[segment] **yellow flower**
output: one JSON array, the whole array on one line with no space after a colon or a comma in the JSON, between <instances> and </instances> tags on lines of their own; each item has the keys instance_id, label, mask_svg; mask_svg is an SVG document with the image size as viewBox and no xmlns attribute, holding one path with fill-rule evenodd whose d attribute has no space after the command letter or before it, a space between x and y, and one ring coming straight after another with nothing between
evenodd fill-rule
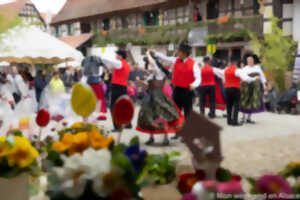
<instances>
[{"instance_id":1,"label":"yellow flower","mask_svg":"<svg viewBox=\"0 0 300 200\"><path fill-rule=\"evenodd\" d=\"M52 149L56 151L61 152L61 153L66 151L72 146L73 140L73 135L68 133L65 133L61 141L60 142L56 142L52 144Z\"/></svg>"},{"instance_id":2,"label":"yellow flower","mask_svg":"<svg viewBox=\"0 0 300 200\"><path fill-rule=\"evenodd\" d=\"M83 123L81 122L76 122L78 123L74 123L71 127L72 129L76 129L83 128Z\"/></svg>"},{"instance_id":3,"label":"yellow flower","mask_svg":"<svg viewBox=\"0 0 300 200\"><path fill-rule=\"evenodd\" d=\"M16 135L15 140L15 145L12 149L10 153L7 157L8 163L11 167L16 165L21 168L23 168L27 167L33 163L39 155L37 150L30 144L29 140L23 137L17 137Z\"/></svg>"},{"instance_id":4,"label":"yellow flower","mask_svg":"<svg viewBox=\"0 0 300 200\"><path fill-rule=\"evenodd\" d=\"M300 162L296 161L291 162L289 165L295 167L300 167Z\"/></svg>"},{"instance_id":5,"label":"yellow flower","mask_svg":"<svg viewBox=\"0 0 300 200\"><path fill-rule=\"evenodd\" d=\"M115 139L112 137L108 138L108 139L103 135L95 132L91 132L90 134L90 138L91 146L95 149L107 149L113 141Z\"/></svg>"},{"instance_id":6,"label":"yellow flower","mask_svg":"<svg viewBox=\"0 0 300 200\"><path fill-rule=\"evenodd\" d=\"M89 147L89 134L86 132L81 132L73 136L73 142L70 148L69 153L71 155L75 153L81 153Z\"/></svg>"},{"instance_id":7,"label":"yellow flower","mask_svg":"<svg viewBox=\"0 0 300 200\"><path fill-rule=\"evenodd\" d=\"M6 138L4 137L0 137L0 158L6 156L10 153L11 149L11 146L10 148L9 144L6 143Z\"/></svg>"}]
</instances>

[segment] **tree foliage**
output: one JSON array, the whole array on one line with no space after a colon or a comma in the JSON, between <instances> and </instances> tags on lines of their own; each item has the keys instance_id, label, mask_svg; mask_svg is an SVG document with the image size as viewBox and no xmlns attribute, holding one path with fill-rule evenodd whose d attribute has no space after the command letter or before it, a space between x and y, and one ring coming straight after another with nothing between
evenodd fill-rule
<instances>
[{"instance_id":1,"label":"tree foliage","mask_svg":"<svg viewBox=\"0 0 300 200\"><path fill-rule=\"evenodd\" d=\"M257 36L253 35L251 36L252 40L252 47L257 51L256 53L261 57L262 63L266 73L269 80L276 83L278 87L281 92L285 90L285 76L287 71L289 67L293 62L296 50L296 44L294 40L290 37L284 35L282 29L278 25L279 19L275 17L272 17L271 24L269 33L265 34L263 39L259 39Z\"/></svg>"},{"instance_id":2,"label":"tree foliage","mask_svg":"<svg viewBox=\"0 0 300 200\"><path fill-rule=\"evenodd\" d=\"M11 17L7 17L4 15L0 13L0 43L2 38L1 35L6 32L10 29L20 24L21 24L21 19L17 16Z\"/></svg>"}]
</instances>

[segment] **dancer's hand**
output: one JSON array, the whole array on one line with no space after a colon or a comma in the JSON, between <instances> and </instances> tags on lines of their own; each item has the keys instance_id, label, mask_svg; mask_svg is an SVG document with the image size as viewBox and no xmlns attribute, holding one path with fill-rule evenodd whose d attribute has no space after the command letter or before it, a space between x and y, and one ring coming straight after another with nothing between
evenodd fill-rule
<instances>
[{"instance_id":1,"label":"dancer's hand","mask_svg":"<svg viewBox=\"0 0 300 200\"><path fill-rule=\"evenodd\" d=\"M192 91L196 89L196 87L192 86L190 86L190 90Z\"/></svg>"},{"instance_id":2,"label":"dancer's hand","mask_svg":"<svg viewBox=\"0 0 300 200\"><path fill-rule=\"evenodd\" d=\"M256 76L256 78L255 76L256 80L260 80L261 79L260 76Z\"/></svg>"}]
</instances>

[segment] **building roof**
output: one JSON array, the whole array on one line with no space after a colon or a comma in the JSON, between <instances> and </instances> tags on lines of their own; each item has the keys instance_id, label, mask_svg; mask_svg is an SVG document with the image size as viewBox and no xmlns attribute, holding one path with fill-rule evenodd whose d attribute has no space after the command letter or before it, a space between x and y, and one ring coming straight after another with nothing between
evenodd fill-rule
<instances>
[{"instance_id":1,"label":"building roof","mask_svg":"<svg viewBox=\"0 0 300 200\"><path fill-rule=\"evenodd\" d=\"M52 24L62 23L67 21L71 21L71 20L90 17L99 15L108 14L119 11L125 11L135 9L143 8L151 6L156 6L160 4L167 3L169 0L68 0L63 9L53 18Z\"/></svg>"},{"instance_id":2,"label":"building roof","mask_svg":"<svg viewBox=\"0 0 300 200\"><path fill-rule=\"evenodd\" d=\"M87 41L94 35L92 34L80 34L82 35L74 36L70 36L58 38L62 41L68 44L74 48L76 48L80 46Z\"/></svg>"},{"instance_id":3,"label":"building roof","mask_svg":"<svg viewBox=\"0 0 300 200\"><path fill-rule=\"evenodd\" d=\"M0 14L1 14L7 17L14 17L18 16L20 12L21 12L24 7L26 3L33 3L29 0L15 0L15 1L0 5Z\"/></svg>"}]
</instances>

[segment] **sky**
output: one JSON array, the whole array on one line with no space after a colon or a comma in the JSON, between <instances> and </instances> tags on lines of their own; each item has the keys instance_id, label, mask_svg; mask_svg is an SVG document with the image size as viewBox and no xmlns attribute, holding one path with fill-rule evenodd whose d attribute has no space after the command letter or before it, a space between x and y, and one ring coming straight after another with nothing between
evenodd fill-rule
<instances>
[{"instance_id":1,"label":"sky","mask_svg":"<svg viewBox=\"0 0 300 200\"><path fill-rule=\"evenodd\" d=\"M52 13L52 14L56 14L63 6L65 4L66 0L31 0L35 5L40 12L47 13L48 11ZM6 3L14 1L15 0L0 0L0 4Z\"/></svg>"}]
</instances>

